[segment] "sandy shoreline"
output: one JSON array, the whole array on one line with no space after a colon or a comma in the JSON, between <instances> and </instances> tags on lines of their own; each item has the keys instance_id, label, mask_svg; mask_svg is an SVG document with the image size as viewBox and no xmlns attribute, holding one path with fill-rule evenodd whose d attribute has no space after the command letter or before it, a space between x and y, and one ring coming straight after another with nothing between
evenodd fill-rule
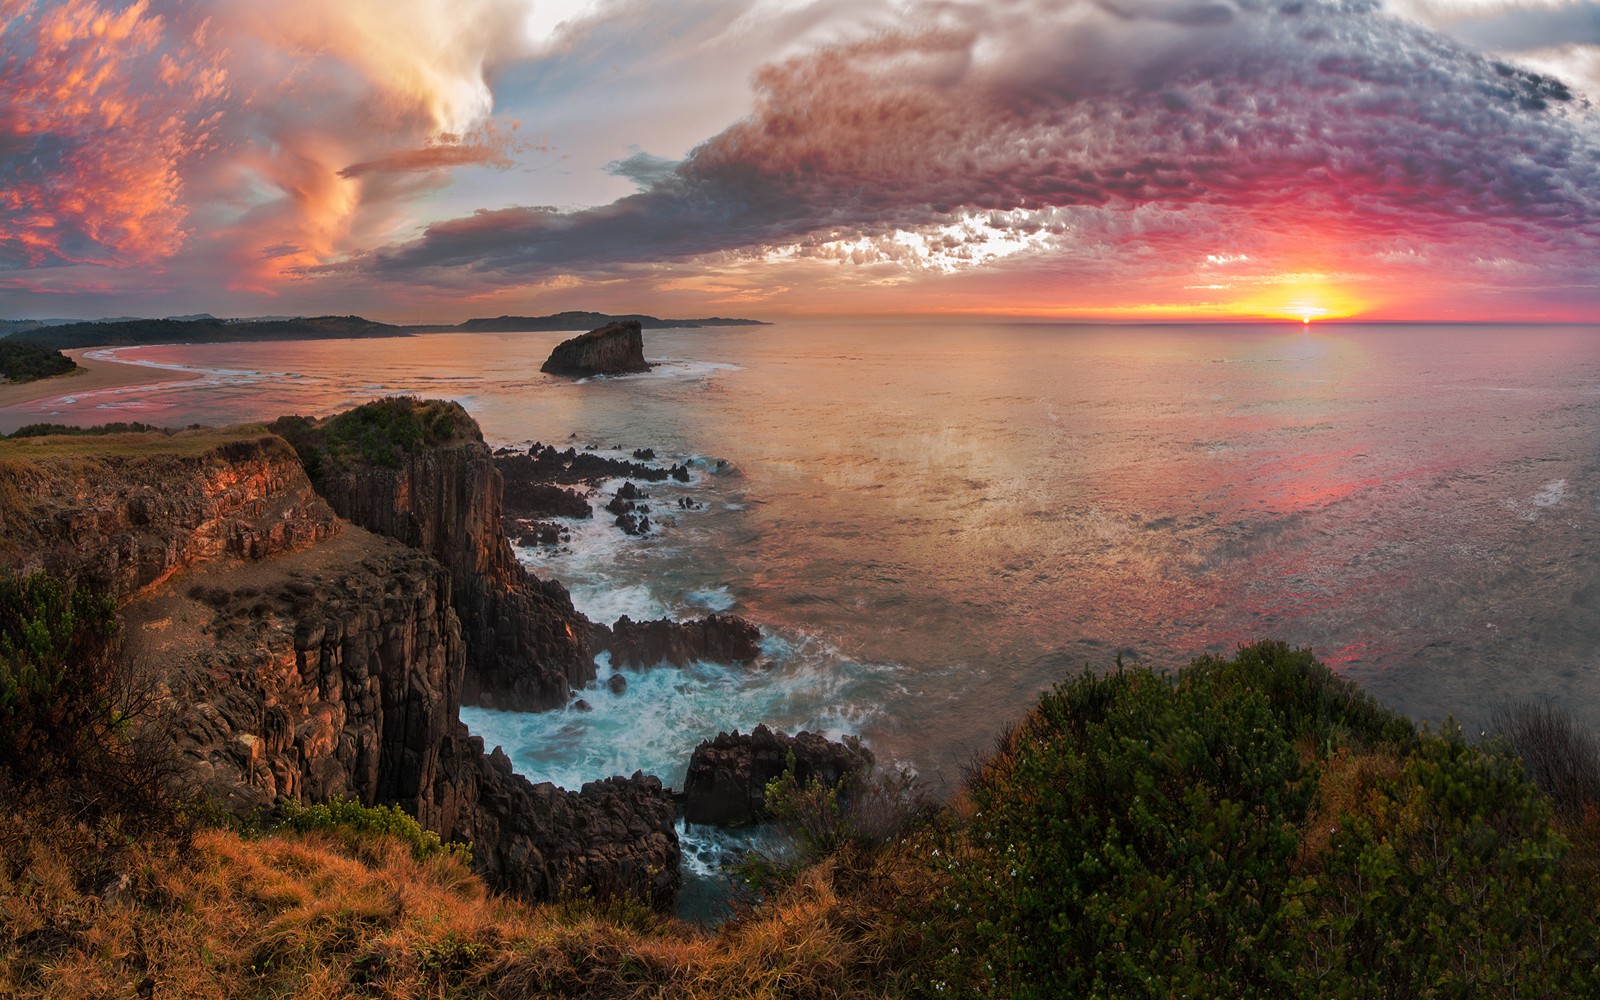
<instances>
[{"instance_id":1,"label":"sandy shoreline","mask_svg":"<svg viewBox=\"0 0 1600 1000\"><path fill-rule=\"evenodd\" d=\"M55 397L133 385L151 385L180 380L186 377L184 373L165 371L144 366L84 358L84 352L95 348L64 351L81 367L76 373L22 383L0 383L0 410L17 405Z\"/></svg>"}]
</instances>

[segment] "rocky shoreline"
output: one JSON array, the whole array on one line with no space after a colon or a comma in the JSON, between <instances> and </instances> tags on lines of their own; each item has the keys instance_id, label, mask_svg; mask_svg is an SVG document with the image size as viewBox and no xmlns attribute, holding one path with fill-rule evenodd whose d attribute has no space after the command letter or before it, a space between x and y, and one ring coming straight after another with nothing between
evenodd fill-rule
<instances>
[{"instance_id":1,"label":"rocky shoreline","mask_svg":"<svg viewBox=\"0 0 1600 1000\"><path fill-rule=\"evenodd\" d=\"M20 462L16 489L0 500L0 567L19 572L42 570L115 596L127 621L128 654L158 670L167 711L176 718L186 787L241 816L269 814L284 797L313 803L339 797L398 804L441 837L472 842L475 866L495 887L537 901L575 891L633 896L665 909L678 891L680 850L674 828L684 797L644 774L589 782L575 792L521 778L498 746L489 752L458 718L463 703L533 712L564 706L595 680L595 654L638 668L668 668L697 660L747 664L759 660L759 629L734 615L710 615L698 621L592 623L576 610L562 584L532 576L515 558L508 531L538 518L575 517L599 482L623 477L619 531L648 530L648 495L633 484L690 478L685 466L660 467L645 449L631 462L538 444L525 453L491 453L472 418L456 404L386 399L322 422L286 417L265 433L158 436L102 454L90 442ZM717 786L727 798L758 801L769 774L748 766Z\"/></svg>"}]
</instances>

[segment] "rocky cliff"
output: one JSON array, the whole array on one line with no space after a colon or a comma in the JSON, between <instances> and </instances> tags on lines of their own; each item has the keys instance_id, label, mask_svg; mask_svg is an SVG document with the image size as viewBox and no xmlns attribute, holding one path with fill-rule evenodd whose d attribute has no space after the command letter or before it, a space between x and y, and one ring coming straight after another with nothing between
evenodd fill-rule
<instances>
[{"instance_id":1,"label":"rocky cliff","mask_svg":"<svg viewBox=\"0 0 1600 1000\"><path fill-rule=\"evenodd\" d=\"M126 601L127 655L158 682L176 722L179 748L194 787L241 815L269 807L279 795L315 802L342 795L401 805L444 837L472 840L478 866L495 885L536 899L585 885L600 894L623 890L665 905L678 881L673 799L653 778L615 779L570 792L516 777L503 755L488 755L457 719L474 632L456 614L455 577L471 564L502 583L508 574L491 553L457 553L451 566L422 546L434 537L483 538L421 513L438 501L469 529L480 515L497 526L497 511L475 507L473 489L448 482L449 457L413 471L438 474L393 480L420 489L413 546L340 522L313 490L293 450L279 438L258 436L232 441L154 435L110 447L101 439L48 439L36 446L0 442L0 524L6 527L0 569L42 569L104 587Z\"/></svg>"},{"instance_id":2,"label":"rocky cliff","mask_svg":"<svg viewBox=\"0 0 1600 1000\"><path fill-rule=\"evenodd\" d=\"M278 436L188 433L153 441L141 439L131 447L126 439L40 439L10 443L0 460L0 561L23 572L45 570L70 583L83 583L122 601L189 565L226 555L257 559L299 549L330 537L339 530L335 516L314 491L292 449Z\"/></svg>"},{"instance_id":3,"label":"rocky cliff","mask_svg":"<svg viewBox=\"0 0 1600 1000\"><path fill-rule=\"evenodd\" d=\"M542 367L541 372L566 376L585 377L600 374L623 374L647 372L650 367L643 357L641 323L636 320L614 322L558 344Z\"/></svg>"},{"instance_id":4,"label":"rocky cliff","mask_svg":"<svg viewBox=\"0 0 1600 1000\"><path fill-rule=\"evenodd\" d=\"M517 562L503 528L501 477L475 423L457 403L398 399L372 403L322 423L281 421L272 426L286 433L313 472L316 489L342 518L431 554L447 567L453 584L452 599L466 638L468 657L463 696L470 703L520 710L540 710L566 704L573 689L594 680L594 667L589 648L589 622L574 609L566 589L557 582L536 579ZM416 441L415 448L372 453L343 446L352 424L371 419L373 413L384 414L383 431L395 438ZM406 436L413 426L434 428L435 440Z\"/></svg>"}]
</instances>

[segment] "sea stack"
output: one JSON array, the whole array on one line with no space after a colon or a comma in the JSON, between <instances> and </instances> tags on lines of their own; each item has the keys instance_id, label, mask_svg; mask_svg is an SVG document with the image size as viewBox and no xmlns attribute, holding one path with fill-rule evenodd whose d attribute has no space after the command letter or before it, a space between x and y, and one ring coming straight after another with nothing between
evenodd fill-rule
<instances>
[{"instance_id":1,"label":"sea stack","mask_svg":"<svg viewBox=\"0 0 1600 1000\"><path fill-rule=\"evenodd\" d=\"M546 373L577 377L584 377L601 374L611 375L646 372L650 367L643 357L641 324L638 320L614 322L558 344L540 370Z\"/></svg>"}]
</instances>

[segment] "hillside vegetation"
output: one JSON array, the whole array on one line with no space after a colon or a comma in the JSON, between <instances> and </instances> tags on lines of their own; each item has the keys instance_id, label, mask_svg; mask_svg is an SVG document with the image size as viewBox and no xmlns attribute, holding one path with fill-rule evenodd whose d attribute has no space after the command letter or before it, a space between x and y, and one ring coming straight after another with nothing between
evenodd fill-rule
<instances>
[{"instance_id":1,"label":"hillside vegetation","mask_svg":"<svg viewBox=\"0 0 1600 1000\"><path fill-rule=\"evenodd\" d=\"M0 381L23 382L70 373L78 369L76 362L51 347L36 342L6 338L0 340Z\"/></svg>"},{"instance_id":2,"label":"hillside vegetation","mask_svg":"<svg viewBox=\"0 0 1600 1000\"><path fill-rule=\"evenodd\" d=\"M952 802L930 806L906 780L882 777L834 791L781 779L768 789L769 804L797 837L798 861L747 866L745 907L718 931L690 927L623 901L597 906L580 897L538 907L491 895L452 849L396 811L350 803L284 808L261 829L206 825L204 804L169 801L136 779L159 766L149 755L150 709L128 702L101 652L116 634L103 605L36 578L12 582L0 663L16 695L0 699L0 723L30 735L0 747L0 996L27 997L938 997L1575 997L1596 995L1599 822L1585 783L1563 782L1560 803L1528 779L1512 742L1469 743L1455 729L1420 733L1300 650L1261 642L1228 659L1203 658L1171 676L1129 666L1063 681L1002 738ZM1564 739L1581 755L1585 734L1519 715L1523 757L1557 759ZM72 656L103 664L92 684L58 668ZM58 715L91 739L47 735ZM30 749L48 745L54 764L40 768Z\"/></svg>"}]
</instances>

